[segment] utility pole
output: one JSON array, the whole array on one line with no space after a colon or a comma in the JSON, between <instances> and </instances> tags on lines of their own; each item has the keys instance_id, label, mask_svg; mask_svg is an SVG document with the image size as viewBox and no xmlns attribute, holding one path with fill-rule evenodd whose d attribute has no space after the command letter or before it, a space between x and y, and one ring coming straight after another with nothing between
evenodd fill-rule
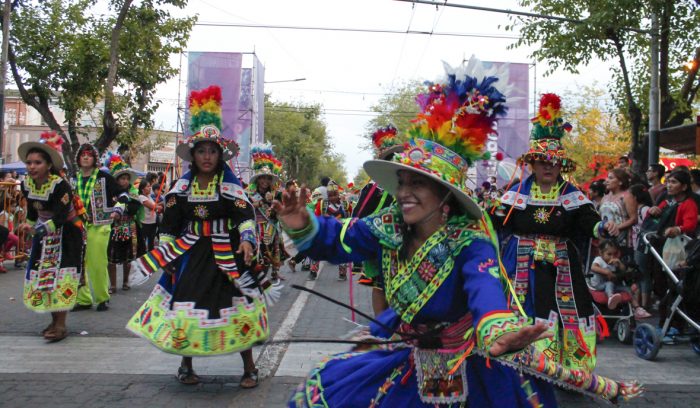
<instances>
[{"instance_id":1,"label":"utility pole","mask_svg":"<svg viewBox=\"0 0 700 408\"><path fill-rule=\"evenodd\" d=\"M0 163L4 163L4 150L5 126L4 122L6 77L8 53L9 47L9 27L10 23L11 1L9 0L4 1L3 15L2 38L2 52L0 60Z\"/></svg>"},{"instance_id":2,"label":"utility pole","mask_svg":"<svg viewBox=\"0 0 700 408\"><path fill-rule=\"evenodd\" d=\"M650 81L649 106L649 127L648 150L648 160L650 165L659 162L659 145L660 123L660 117L659 112L660 108L659 93L659 34L658 17L656 13L652 11L651 18L650 49L651 53L650 64L650 72L651 76Z\"/></svg>"}]
</instances>

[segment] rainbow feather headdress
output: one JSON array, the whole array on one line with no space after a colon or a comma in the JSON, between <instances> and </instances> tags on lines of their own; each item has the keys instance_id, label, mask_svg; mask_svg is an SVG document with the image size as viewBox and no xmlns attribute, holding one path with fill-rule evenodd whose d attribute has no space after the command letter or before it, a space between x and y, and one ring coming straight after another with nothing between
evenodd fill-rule
<instances>
[{"instance_id":1,"label":"rainbow feather headdress","mask_svg":"<svg viewBox=\"0 0 700 408\"><path fill-rule=\"evenodd\" d=\"M229 160L235 156L238 151L238 147L235 141L224 138L221 133L222 123L222 110L221 103L222 99L221 88L217 86L213 85L205 89L191 91L189 98L189 116L191 136L186 140L177 146L176 153L181 159L191 162L192 160L191 150L197 143L207 141L213 142L221 147L223 160Z\"/></svg>"},{"instance_id":2,"label":"rainbow feather headdress","mask_svg":"<svg viewBox=\"0 0 700 408\"><path fill-rule=\"evenodd\" d=\"M254 183L257 178L264 175L269 175L276 181L278 181L282 172L282 164L276 157L273 150L273 145L266 143L252 146L251 148L252 168L255 174L251 177L250 184Z\"/></svg>"},{"instance_id":3,"label":"rainbow feather headdress","mask_svg":"<svg viewBox=\"0 0 700 408\"><path fill-rule=\"evenodd\" d=\"M554 164L561 164L561 172L573 172L576 168L576 164L567 154L560 140L572 129L571 125L563 120L561 112L561 101L558 95L551 93L547 93L542 95L536 117L531 120L533 124L530 136L530 149L518 159L518 164L526 163L531 164L537 161L542 161Z\"/></svg>"},{"instance_id":4,"label":"rainbow feather headdress","mask_svg":"<svg viewBox=\"0 0 700 408\"><path fill-rule=\"evenodd\" d=\"M508 81L507 66L486 69L478 59L472 57L467 64L455 69L444 63L447 77L437 82L426 82L427 92L417 95L416 100L421 109L407 133L409 140L404 146L404 151L395 155L389 166L380 164L376 159L365 163L365 169L369 175L391 194L396 194L397 187L396 170L410 169L430 176L446 186L472 216L481 217L481 211L467 193L467 169L477 161L489 159L490 155L485 149L489 135L496 134L495 125L498 119L507 113L506 99L512 88ZM395 171L388 171L387 167L394 167Z\"/></svg>"},{"instance_id":5,"label":"rainbow feather headdress","mask_svg":"<svg viewBox=\"0 0 700 408\"><path fill-rule=\"evenodd\" d=\"M375 157L386 160L391 158L392 155L403 150L403 143L401 143L397 136L397 130L393 125L389 125L378 129L372 134L372 141L375 152Z\"/></svg>"},{"instance_id":6,"label":"rainbow feather headdress","mask_svg":"<svg viewBox=\"0 0 700 408\"><path fill-rule=\"evenodd\" d=\"M119 178L122 174L128 174L130 178L130 182L133 183L136 177L135 171L129 167L129 166L123 159L119 154L113 152L109 152L104 155L103 165L108 168L110 173L115 179Z\"/></svg>"}]
</instances>

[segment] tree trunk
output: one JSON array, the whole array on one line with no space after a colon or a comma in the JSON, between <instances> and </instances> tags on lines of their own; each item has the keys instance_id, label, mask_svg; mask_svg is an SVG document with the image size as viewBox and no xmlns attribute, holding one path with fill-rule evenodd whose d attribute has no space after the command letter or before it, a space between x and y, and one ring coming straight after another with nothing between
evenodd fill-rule
<instances>
[{"instance_id":1,"label":"tree trunk","mask_svg":"<svg viewBox=\"0 0 700 408\"><path fill-rule=\"evenodd\" d=\"M105 82L103 124L103 131L99 138L96 140L95 145L100 152L104 151L118 135L119 129L112 110L114 99L114 89L119 61L119 41L123 26L125 20L133 0L125 0L122 6L112 31L110 47L110 60L107 78Z\"/></svg>"},{"instance_id":2,"label":"tree trunk","mask_svg":"<svg viewBox=\"0 0 700 408\"><path fill-rule=\"evenodd\" d=\"M644 169L648 163L648 156L644 150L645 141L641 139L641 123L642 117L640 108L636 103L631 89L631 85L629 75L623 50L623 45L617 33L612 32L607 35L614 43L616 48L623 77L625 97L627 102L627 113L631 128L631 139L632 143L631 150L634 171L642 174Z\"/></svg>"},{"instance_id":3,"label":"tree trunk","mask_svg":"<svg viewBox=\"0 0 700 408\"><path fill-rule=\"evenodd\" d=\"M48 104L49 100L48 97L32 96L25 87L17 67L16 58L11 43L8 48L8 60L12 74L19 91L20 95L25 103L37 110L50 129L59 134L64 141L62 148L63 150L64 162L68 164L72 161L73 152L67 136L56 119Z\"/></svg>"}]
</instances>

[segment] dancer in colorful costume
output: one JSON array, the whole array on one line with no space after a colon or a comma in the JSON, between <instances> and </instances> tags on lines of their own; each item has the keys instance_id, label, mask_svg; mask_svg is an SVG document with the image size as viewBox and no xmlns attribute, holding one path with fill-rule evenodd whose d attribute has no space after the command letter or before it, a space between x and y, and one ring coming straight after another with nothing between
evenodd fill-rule
<instances>
[{"instance_id":1,"label":"dancer in colorful costume","mask_svg":"<svg viewBox=\"0 0 700 408\"><path fill-rule=\"evenodd\" d=\"M34 234L30 256L25 275L23 301L29 309L40 313L51 312L52 321L42 332L44 338L50 341L59 341L67 336L66 320L68 311L75 306L83 265L84 244L82 224L73 207L73 198L70 184L58 175L63 166L62 147L63 140L56 133L42 133L39 142L25 142L18 147L18 155L26 163L28 174L22 185L22 192L27 201L27 223L20 226L19 229Z\"/></svg>"},{"instance_id":2,"label":"dancer in colorful costume","mask_svg":"<svg viewBox=\"0 0 700 408\"><path fill-rule=\"evenodd\" d=\"M364 186L360 192L356 207L352 214L352 218L362 218L375 214L393 204L395 199L375 182L371 180ZM363 261L363 271L358 283L372 287L372 304L375 315L379 314L388 307L381 282L381 273L379 259ZM397 129L392 125L377 129L372 135L372 139L376 160L392 160L395 154L403 151L404 147L397 136Z\"/></svg>"},{"instance_id":3,"label":"dancer in colorful costume","mask_svg":"<svg viewBox=\"0 0 700 408\"><path fill-rule=\"evenodd\" d=\"M136 174L122 158L119 154L109 153L105 160L105 165L115 179L120 189L119 194L124 193L128 194L129 199L125 206L123 213L113 222L108 246L108 268L110 283L109 294L116 293L117 264L123 264L123 278L122 290L129 290L128 280L130 269L130 262L136 258L139 251L138 247L140 240L136 217L142 206L138 198L138 191L133 184L136 178Z\"/></svg>"},{"instance_id":4,"label":"dancer in colorful costume","mask_svg":"<svg viewBox=\"0 0 700 408\"><path fill-rule=\"evenodd\" d=\"M364 169L382 188L397 199L398 203L364 219L338 220L304 211L295 198L286 197L284 205L278 203L278 217L299 250L303 250L313 258L341 262L381 259L384 286L390 307L378 318L395 333L373 330L373 334L386 338L401 333L405 342L342 353L326 359L315 368L290 401L290 407L334 407L349 406L396 407L476 406L510 407L529 406L531 400L550 406L556 405L552 388L531 378L526 387L516 372L493 361L489 362L472 352L477 348L497 355L519 349L545 335L545 325L524 327L507 306L499 270L498 254L492 236L479 208L466 194L464 187L468 167L484 157L485 142L498 117L505 113L503 86L497 78L484 72L479 61L471 60L466 72L451 73L444 83L430 84L426 93L417 97L423 111L408 132L409 140L403 153L397 154L392 161L374 160L365 163Z\"/></svg>"},{"instance_id":5,"label":"dancer in colorful costume","mask_svg":"<svg viewBox=\"0 0 700 408\"><path fill-rule=\"evenodd\" d=\"M339 186L334 181L330 181L326 187L327 200L317 195L315 199L312 196L312 201L308 203L308 207L313 210L314 216L327 216L339 219L347 217L344 206L341 201ZM320 261L312 261L310 267L309 281L317 279L321 266ZM338 263L338 280L343 281L347 280L347 275L349 267L349 263Z\"/></svg>"},{"instance_id":6,"label":"dancer in colorful costume","mask_svg":"<svg viewBox=\"0 0 700 408\"><path fill-rule=\"evenodd\" d=\"M560 140L572 127L561 118L559 96L545 93L541 99L538 114L533 120L530 148L518 161L521 166L530 164L533 174L523 181L511 187L501 198L501 206L494 214L496 223L502 227L504 237L502 257L505 268L509 272L515 291L511 306L516 309L517 300L523 304L525 313L539 321L546 322L555 333L554 337L537 342L537 347L549 358L569 368L593 371L596 361L596 322L591 295L588 290L582 270L582 261L571 239L575 236L598 237L605 227L612 233L616 233L614 225L603 225L590 200L572 184L564 180L560 174L574 171L576 164L567 155Z\"/></svg>"},{"instance_id":7,"label":"dancer in colorful costume","mask_svg":"<svg viewBox=\"0 0 700 408\"><path fill-rule=\"evenodd\" d=\"M99 169L100 164L98 150L92 145L87 143L80 146L76 154L76 161L79 167L75 180L75 189L86 209L86 227L87 233L85 265L85 285L81 286L79 290L75 311L90 309L95 302L97 311L108 311L107 303L110 299L107 250L111 231L111 223L121 215L125 205L129 200L128 194L121 191L114 178L108 173Z\"/></svg>"},{"instance_id":8,"label":"dancer in colorful costume","mask_svg":"<svg viewBox=\"0 0 700 408\"><path fill-rule=\"evenodd\" d=\"M258 254L262 255L257 264L266 272L271 268L271 277L275 280L283 279L279 274L281 263L281 255L280 236L277 230L277 220L271 206L278 188L283 164L275 156L271 144L255 145L251 148L252 168L254 172L248 187L248 196L255 209L255 215L257 230Z\"/></svg>"},{"instance_id":9,"label":"dancer in colorful costume","mask_svg":"<svg viewBox=\"0 0 700 408\"><path fill-rule=\"evenodd\" d=\"M267 307L260 287L262 283L250 271L256 245L254 211L240 182L226 162L237 154L237 144L221 135L221 90L217 85L191 93L189 100L191 136L176 148L176 154L183 160L191 163L191 170L182 176L166 196L163 221L160 227L160 245L132 263L131 284L137 284L161 268L165 271L148 299L128 322L127 329L144 338L163 351L183 356L177 378L183 384L196 384L201 381L192 368L192 356L207 356L240 352L245 366L240 387L251 388L257 386L258 378L251 347L268 338Z\"/></svg>"}]
</instances>

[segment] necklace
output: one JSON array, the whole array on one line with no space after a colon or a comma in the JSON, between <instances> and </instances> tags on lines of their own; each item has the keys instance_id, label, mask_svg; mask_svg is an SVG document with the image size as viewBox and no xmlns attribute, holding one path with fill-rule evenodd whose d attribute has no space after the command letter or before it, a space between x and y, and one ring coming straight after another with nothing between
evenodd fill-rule
<instances>
[{"instance_id":1,"label":"necklace","mask_svg":"<svg viewBox=\"0 0 700 408\"><path fill-rule=\"evenodd\" d=\"M209 196L213 195L216 191L216 187L218 184L218 175L215 175L212 179L207 185L205 189L202 189L199 184L198 179L195 177L192 184L192 195L199 196Z\"/></svg>"}]
</instances>

